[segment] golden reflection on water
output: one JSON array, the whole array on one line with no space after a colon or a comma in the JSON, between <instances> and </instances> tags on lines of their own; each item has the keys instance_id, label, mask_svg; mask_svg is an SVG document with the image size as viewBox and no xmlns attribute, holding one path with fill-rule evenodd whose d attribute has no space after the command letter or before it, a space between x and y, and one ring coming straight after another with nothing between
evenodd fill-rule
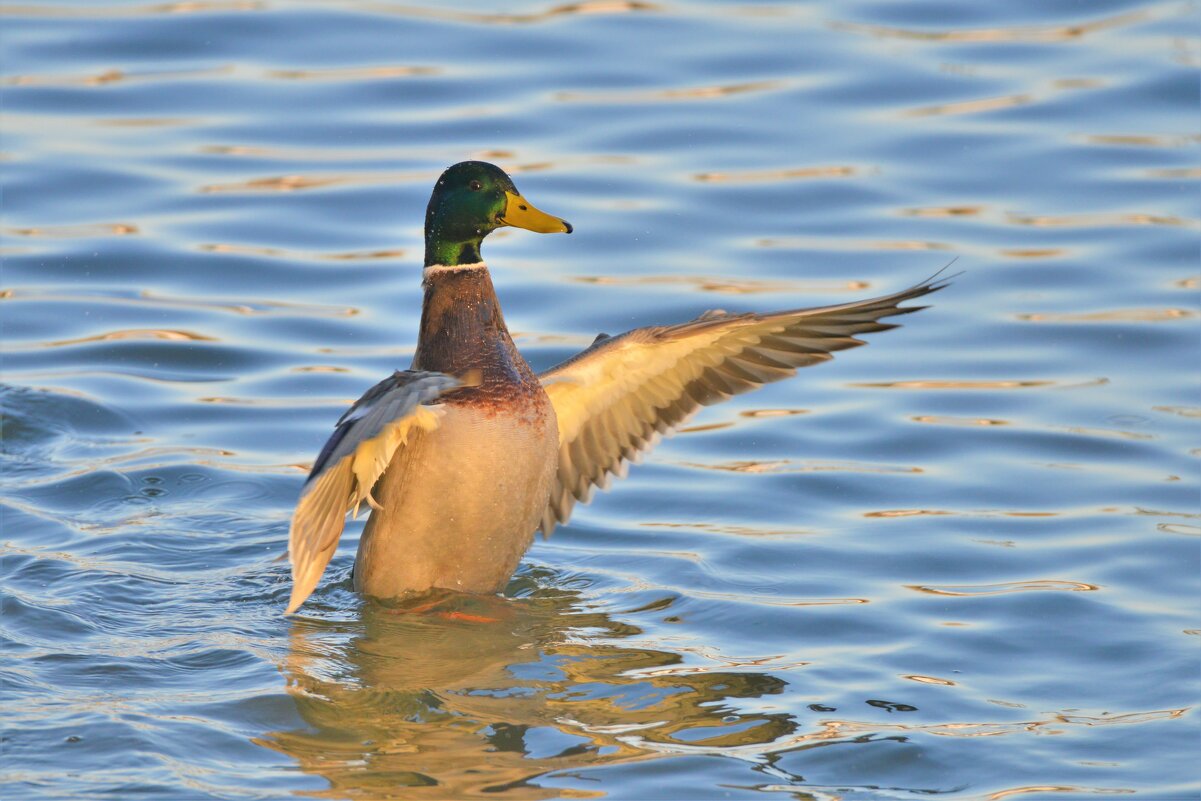
<instances>
[{"instance_id":1,"label":"golden reflection on water","mask_svg":"<svg viewBox=\"0 0 1201 801\"><path fill-rule=\"evenodd\" d=\"M269 70L264 75L273 79L316 81L355 81L359 80L438 75L444 71L440 68L429 66L403 65L387 65L383 66L326 68L322 69Z\"/></svg>"},{"instance_id":2,"label":"golden reflection on water","mask_svg":"<svg viewBox=\"0 0 1201 801\"><path fill-rule=\"evenodd\" d=\"M698 291L722 294L793 293L809 293L861 291L870 287L870 283L862 280L834 281L775 280L695 275L591 276L569 276L570 281L596 285L629 286L656 285L689 287Z\"/></svg>"},{"instance_id":3,"label":"golden reflection on water","mask_svg":"<svg viewBox=\"0 0 1201 801\"><path fill-rule=\"evenodd\" d=\"M152 70L131 72L119 69L110 69L95 73L79 74L24 74L0 78L0 86L25 87L103 87L119 83L146 82L168 82L229 75L249 72L245 67L232 65L185 70ZM444 71L438 67L415 65L378 65L366 67L348 67L317 69L278 70L272 69L255 71L251 77L256 80L323 81L353 81L431 76L440 74Z\"/></svg>"},{"instance_id":4,"label":"golden reflection on water","mask_svg":"<svg viewBox=\"0 0 1201 801\"><path fill-rule=\"evenodd\" d=\"M863 513L865 518L898 518L922 516L956 516L979 517L1052 517L1059 516L1060 512L1036 511L1001 510L983 510L967 511L963 510L929 509L915 508L917 509L902 509L882 510Z\"/></svg>"},{"instance_id":5,"label":"golden reflection on water","mask_svg":"<svg viewBox=\"0 0 1201 801\"><path fill-rule=\"evenodd\" d=\"M948 679L915 674L902 675L901 678L925 684L929 684L945 686L956 686L957 682Z\"/></svg>"},{"instance_id":6,"label":"golden reflection on water","mask_svg":"<svg viewBox=\"0 0 1201 801\"><path fill-rule=\"evenodd\" d=\"M1068 785L1030 785L998 791L985 796L985 801L997 801L1019 795L1057 793L1079 793L1095 795L1135 794L1137 790L1128 788L1105 788Z\"/></svg>"},{"instance_id":7,"label":"golden reflection on water","mask_svg":"<svg viewBox=\"0 0 1201 801\"><path fill-rule=\"evenodd\" d=\"M364 172L321 175L307 175L295 174L258 178L234 182L204 185L198 188L199 193L245 193L302 191L338 187L421 182L436 179L436 174L423 172L395 173L379 172Z\"/></svg>"},{"instance_id":8,"label":"golden reflection on water","mask_svg":"<svg viewBox=\"0 0 1201 801\"><path fill-rule=\"evenodd\" d=\"M1130 225L1175 226L1201 230L1201 220L1190 219L1172 215L1162 215L1142 213L1111 213L1052 215L1026 215L1010 213L1006 217L1008 222L1016 225L1040 227L1110 227Z\"/></svg>"},{"instance_id":9,"label":"golden reflection on water","mask_svg":"<svg viewBox=\"0 0 1201 801\"><path fill-rule=\"evenodd\" d=\"M808 414L811 410L798 408L767 408L763 409L758 409L746 410L739 413L739 416L749 418L770 418Z\"/></svg>"},{"instance_id":10,"label":"golden reflection on water","mask_svg":"<svg viewBox=\"0 0 1201 801\"><path fill-rule=\"evenodd\" d=\"M372 171L313 174L292 174L268 176L237 181L202 185L195 190L202 194L221 193L260 193L310 191L336 188L420 183L424 184L434 181L438 176L437 171ZM510 174L522 174L551 170L556 164L551 162L532 162L520 164L502 163L501 167ZM236 152L238 146L218 146L223 155L245 155Z\"/></svg>"},{"instance_id":11,"label":"golden reflection on water","mask_svg":"<svg viewBox=\"0 0 1201 801\"><path fill-rule=\"evenodd\" d=\"M954 250L954 246L947 243L924 240L875 240L848 238L842 237L788 236L755 239L753 245L760 248L796 248L830 250L853 251L864 249L909 251L910 250Z\"/></svg>"},{"instance_id":12,"label":"golden reflection on water","mask_svg":"<svg viewBox=\"0 0 1201 801\"><path fill-rule=\"evenodd\" d=\"M635 164L640 158L627 154L587 154L565 155L552 162L540 162L520 161L517 151L489 148L465 151L459 148L412 147L403 144L383 146L341 147L331 143L321 147L296 145L232 144L205 144L196 146L195 151L207 155L303 162L368 161L393 161L402 159L439 162L461 158L498 162L508 173L525 173L572 165L600 165L609 166Z\"/></svg>"},{"instance_id":13,"label":"golden reflection on water","mask_svg":"<svg viewBox=\"0 0 1201 801\"><path fill-rule=\"evenodd\" d=\"M988 112L1008 108L1027 105L1048 100L1058 93L1064 91L1101 88L1105 85L1101 80L1090 78L1052 80L1047 86L1036 91L1015 93L1006 95L942 103L906 109L900 113L908 117L947 116Z\"/></svg>"},{"instance_id":14,"label":"golden reflection on water","mask_svg":"<svg viewBox=\"0 0 1201 801\"><path fill-rule=\"evenodd\" d=\"M96 17L111 18L174 14L255 11L267 10L268 6L265 0L184 0L177 2L137 5L84 5L80 6L14 5L0 7L0 16L45 17Z\"/></svg>"},{"instance_id":15,"label":"golden reflection on water","mask_svg":"<svg viewBox=\"0 0 1201 801\"><path fill-rule=\"evenodd\" d=\"M414 354L414 347L380 346L346 347L334 347L324 346L313 349L315 352L324 355L333 355L353 357L367 356L372 357L395 357L399 358L410 357Z\"/></svg>"},{"instance_id":16,"label":"golden reflection on water","mask_svg":"<svg viewBox=\"0 0 1201 801\"><path fill-rule=\"evenodd\" d=\"M1191 147L1201 141L1201 134L1170 135L1156 134L1127 134L1123 135L1105 134L1086 135L1084 139L1087 143L1111 146L1123 146L1169 148Z\"/></svg>"},{"instance_id":17,"label":"golden reflection on water","mask_svg":"<svg viewBox=\"0 0 1201 801\"><path fill-rule=\"evenodd\" d=\"M389 14L419 18L438 19L466 23L492 25L516 25L546 22L565 16L582 15L607 15L629 13L661 11L661 6L639 0L585 0L581 2L557 5L540 12L526 13L476 13L433 6L407 6L361 0L357 0L352 4L361 11L370 13Z\"/></svg>"},{"instance_id":18,"label":"golden reflection on water","mask_svg":"<svg viewBox=\"0 0 1201 801\"><path fill-rule=\"evenodd\" d=\"M790 750L803 750L839 742L870 742L870 736L894 733L909 735L920 734L944 737L971 738L1036 734L1063 734L1071 726L1125 725L1179 718L1191 708L1181 708L1096 717L1073 715L1064 713L1052 714L1047 718L1029 721L995 723L987 722L964 722L921 724L892 724L847 720L824 720L818 729L780 740L761 753L777 753ZM654 749L664 754L712 754L716 749L683 745L672 745L653 743L636 736L621 737L626 743ZM744 747L723 748L719 753L731 756L755 757L759 755Z\"/></svg>"},{"instance_id":19,"label":"golden reflection on water","mask_svg":"<svg viewBox=\"0 0 1201 801\"><path fill-rule=\"evenodd\" d=\"M350 373L351 369L343 366L323 365L308 365L306 366L297 366L290 369L290 372L297 373Z\"/></svg>"},{"instance_id":20,"label":"golden reflection on water","mask_svg":"<svg viewBox=\"0 0 1201 801\"><path fill-rule=\"evenodd\" d=\"M196 246L199 251L212 253L257 256L295 260L361 261L374 260L388 260L401 258L406 255L406 251L399 249L388 249L323 253L319 252L292 250L273 247L228 243L201 243Z\"/></svg>"},{"instance_id":21,"label":"golden reflection on water","mask_svg":"<svg viewBox=\"0 0 1201 801\"><path fill-rule=\"evenodd\" d=\"M734 172L707 172L695 174L692 179L705 183L751 183L790 180L853 177L866 171L861 168L848 165L828 166ZM876 172L872 168L869 172Z\"/></svg>"},{"instance_id":22,"label":"golden reflection on water","mask_svg":"<svg viewBox=\"0 0 1201 801\"><path fill-rule=\"evenodd\" d=\"M1186 218L1172 215L1152 214L1137 212L1090 213L1055 215L1040 215L1009 212L1003 213L990 213L988 207L983 205L958 205L960 206L910 207L900 209L898 214L908 217L931 218L986 217L991 223L1048 228L1076 228L1109 227L1133 225L1176 226L1201 230L1201 220ZM1037 247L1033 248L1005 248L994 251L1004 255L1018 257L1044 257L1064 254L1066 249L1055 247ZM1184 178L1193 176L1174 173L1156 177ZM954 113L956 109L952 108L947 113ZM952 107L960 104L948 104ZM968 101L974 103L982 101Z\"/></svg>"},{"instance_id":23,"label":"golden reflection on water","mask_svg":"<svg viewBox=\"0 0 1201 801\"><path fill-rule=\"evenodd\" d=\"M982 214L986 207L978 205L974 206L915 207L902 209L900 213L904 216L927 218L962 217L978 216Z\"/></svg>"},{"instance_id":24,"label":"golden reflection on water","mask_svg":"<svg viewBox=\"0 0 1201 801\"><path fill-rule=\"evenodd\" d=\"M1190 6L1186 3L1154 8L1146 8L1094 20L1090 22L1061 25L1038 25L935 31L929 31L845 21L833 21L829 24L835 29L877 37L953 44L958 43L1049 43L1073 41L1098 32L1140 24L1155 18L1164 18L1184 14Z\"/></svg>"},{"instance_id":25,"label":"golden reflection on water","mask_svg":"<svg viewBox=\"0 0 1201 801\"><path fill-rule=\"evenodd\" d=\"M734 698L758 698L782 691L784 681L740 664L738 672L673 673L656 671L678 666L681 654L621 645L620 640L641 634L639 629L594 612L581 613L573 607L578 598L564 596L513 601L456 596L442 598L439 614L414 614L371 604L359 620L344 623L298 618L291 622L288 651L279 665L305 728L270 733L255 742L293 758L303 771L326 778L331 788L307 794L329 798L428 798L433 786L439 798L473 799L503 790L507 797L522 799L561 797L562 791L533 784L543 773L644 760L654 753L622 739L637 730L647 742L670 745L684 740L716 747L760 748L792 733L797 725L790 715L732 712Z\"/></svg>"},{"instance_id":26,"label":"golden reflection on water","mask_svg":"<svg viewBox=\"0 0 1201 801\"><path fill-rule=\"evenodd\" d=\"M222 449L203 447L154 446L141 448L120 455L105 457L90 457L73 469L64 470L56 475L56 481L93 474L99 465L110 467L130 465L141 471L149 471L177 466L181 464L196 465L215 465L223 468L230 467L225 461L217 461L239 456L236 452ZM123 440L130 445L154 441L150 438L135 438ZM89 397L79 392L80 397ZM40 481L30 484L36 486Z\"/></svg>"},{"instance_id":27,"label":"golden reflection on water","mask_svg":"<svg viewBox=\"0 0 1201 801\"><path fill-rule=\"evenodd\" d=\"M1096 312L1068 313L1025 313L1015 315L1016 319L1027 322L1078 323L1116 322L1121 323L1137 322L1141 323L1174 321L1186 319L1195 319L1198 315L1197 311L1181 308L1136 308Z\"/></svg>"},{"instance_id":28,"label":"golden reflection on water","mask_svg":"<svg viewBox=\"0 0 1201 801\"><path fill-rule=\"evenodd\" d=\"M683 101L717 99L751 93L758 93L779 90L788 84L782 80L766 80L717 85L647 90L615 91L564 91L556 92L553 97L560 102L631 103L669 101Z\"/></svg>"},{"instance_id":29,"label":"golden reflection on water","mask_svg":"<svg viewBox=\"0 0 1201 801\"><path fill-rule=\"evenodd\" d=\"M660 6L638 0L593 0L553 6L544 11L524 14L498 13L474 13L435 6L408 6L365 0L353 0L346 5L361 13L382 14L444 20L464 23L505 25L538 23L573 15L592 15L658 11ZM111 18L185 14L269 11L273 7L265 0L181 0L183 1L138 5L85 5L78 7L27 5L0 6L0 16L47 17L92 17Z\"/></svg>"},{"instance_id":30,"label":"golden reflection on water","mask_svg":"<svg viewBox=\"0 0 1201 801\"><path fill-rule=\"evenodd\" d=\"M110 69L99 73L79 75L41 74L18 75L0 78L0 86L27 87L102 87L117 83L171 81L209 77L233 73L233 66L188 70L175 70L132 72L116 69Z\"/></svg>"},{"instance_id":31,"label":"golden reflection on water","mask_svg":"<svg viewBox=\"0 0 1201 801\"><path fill-rule=\"evenodd\" d=\"M783 473L851 472L858 473L889 474L920 474L925 472L922 468L914 466L902 466L846 462L842 463L817 463L801 464L789 459L779 460L741 460L711 463L689 462L679 462L679 466L701 469L750 474Z\"/></svg>"},{"instance_id":32,"label":"golden reflection on water","mask_svg":"<svg viewBox=\"0 0 1201 801\"><path fill-rule=\"evenodd\" d=\"M312 146L273 144L202 144L195 147L196 152L208 155L307 162L340 161L379 161L405 159L440 161L463 155L462 151L449 151L442 149L411 147L401 145L381 146L341 147L331 143L326 146ZM477 151L467 154L473 159L494 161L516 158L510 151Z\"/></svg>"},{"instance_id":33,"label":"golden reflection on water","mask_svg":"<svg viewBox=\"0 0 1201 801\"><path fill-rule=\"evenodd\" d=\"M1013 548L1017 547L1015 542L1011 540L995 540L977 539L972 541L980 544L991 545L1007 548Z\"/></svg>"},{"instance_id":34,"label":"golden reflection on water","mask_svg":"<svg viewBox=\"0 0 1201 801\"><path fill-rule=\"evenodd\" d=\"M936 390L991 390L1036 388L1063 385L1059 382L1048 380L910 380L906 381L880 382L862 382L849 384L849 386L865 388Z\"/></svg>"},{"instance_id":35,"label":"golden reflection on water","mask_svg":"<svg viewBox=\"0 0 1201 801\"><path fill-rule=\"evenodd\" d=\"M1147 441L1157 439L1154 434L1116 429L1079 426L1047 426L1043 427L1030 427L1043 430L1060 432L1083 436L1121 439L1135 441ZM909 418L915 422L936 425L994 427L1014 425L1013 421L989 418L968 418L940 415L919 415ZM1080 470L1079 466L1056 464L1049 467L1067 467Z\"/></svg>"},{"instance_id":36,"label":"golden reflection on water","mask_svg":"<svg viewBox=\"0 0 1201 801\"><path fill-rule=\"evenodd\" d=\"M1051 429L1084 436L1111 438L1129 440L1144 441L1156 439L1156 435L1140 432L1135 432L1112 429L1106 429L1093 427L1069 426L1068 427L1052 428Z\"/></svg>"},{"instance_id":37,"label":"golden reflection on water","mask_svg":"<svg viewBox=\"0 0 1201 801\"><path fill-rule=\"evenodd\" d=\"M44 226L21 228L9 228L4 230L6 234L17 236L59 238L85 238L135 235L140 233L139 228L135 225L127 223L96 223L90 224Z\"/></svg>"},{"instance_id":38,"label":"golden reflection on water","mask_svg":"<svg viewBox=\"0 0 1201 801\"><path fill-rule=\"evenodd\" d=\"M73 294L20 289L16 290L0 290L0 299L18 302L77 303L99 306L114 304L172 308L176 307L198 309L251 316L256 315L280 315L314 317L350 317L360 315L360 310L354 307L341 307L267 300L233 301L175 296L145 290L134 296L93 293L83 293Z\"/></svg>"},{"instance_id":39,"label":"golden reflection on water","mask_svg":"<svg viewBox=\"0 0 1201 801\"><path fill-rule=\"evenodd\" d=\"M997 251L999 255L1015 258L1052 258L1066 255L1069 251L1065 248L1022 248L1014 249L1001 249Z\"/></svg>"},{"instance_id":40,"label":"golden reflection on water","mask_svg":"<svg viewBox=\"0 0 1201 801\"><path fill-rule=\"evenodd\" d=\"M1201 178L1201 167L1194 167L1190 168L1154 168L1145 170L1143 174L1149 177L1155 178L1178 179L1197 179Z\"/></svg>"},{"instance_id":41,"label":"golden reflection on water","mask_svg":"<svg viewBox=\"0 0 1201 801\"><path fill-rule=\"evenodd\" d=\"M205 396L195 398L195 402L207 404L260 407L285 409L292 408L316 408L328 406L341 407L348 407L354 402L355 398L319 398L306 395L301 397L291 398L280 398L217 396Z\"/></svg>"},{"instance_id":42,"label":"golden reflection on water","mask_svg":"<svg viewBox=\"0 0 1201 801\"><path fill-rule=\"evenodd\" d=\"M991 427L1011 425L1011 422L1004 419L959 417L944 415L918 415L909 418L915 422L941 425L962 426L978 426Z\"/></svg>"},{"instance_id":43,"label":"golden reflection on water","mask_svg":"<svg viewBox=\"0 0 1201 801\"><path fill-rule=\"evenodd\" d=\"M953 597L973 597L990 596L1026 592L1051 591L1100 591L1100 586L1081 582L1049 579L976 585L946 585L942 586L904 585L909 589L928 594Z\"/></svg>"},{"instance_id":44,"label":"golden reflection on water","mask_svg":"<svg viewBox=\"0 0 1201 801\"><path fill-rule=\"evenodd\" d=\"M163 329L126 329L106 332L84 337L28 343L24 345L8 344L9 349L66 347L108 341L141 340L184 342L217 342L217 338L188 331Z\"/></svg>"},{"instance_id":45,"label":"golden reflection on water","mask_svg":"<svg viewBox=\"0 0 1201 801\"><path fill-rule=\"evenodd\" d=\"M524 331L511 330L510 334L514 341L569 346L582 350L590 346L595 340L595 336L546 333L539 333Z\"/></svg>"},{"instance_id":46,"label":"golden reflection on water","mask_svg":"<svg viewBox=\"0 0 1201 801\"><path fill-rule=\"evenodd\" d=\"M755 537L783 537L813 534L817 532L809 529L756 527L748 525L720 524L697 521L698 522L643 522L638 525L648 528L684 529L690 531L701 531L711 533Z\"/></svg>"},{"instance_id":47,"label":"golden reflection on water","mask_svg":"<svg viewBox=\"0 0 1201 801\"><path fill-rule=\"evenodd\" d=\"M1110 513L1129 514L1141 516L1172 517L1195 518L1201 518L1201 513L1195 511L1183 512L1169 511L1171 510L1148 509L1137 506L1132 507L1106 507L1101 510Z\"/></svg>"},{"instance_id":48,"label":"golden reflection on water","mask_svg":"<svg viewBox=\"0 0 1201 801\"><path fill-rule=\"evenodd\" d=\"M783 597L761 594L751 594L745 591L734 593L688 589L687 594L694 597L735 603L774 607L814 607L856 605L863 605L871 603L871 599L852 597L823 597L809 598Z\"/></svg>"},{"instance_id":49,"label":"golden reflection on water","mask_svg":"<svg viewBox=\"0 0 1201 801\"><path fill-rule=\"evenodd\" d=\"M986 98L938 104L908 109L902 112L904 116L914 117L937 116L945 116L986 112L1030 104L1036 101L1037 97L1032 93L1021 93L1008 95Z\"/></svg>"},{"instance_id":50,"label":"golden reflection on water","mask_svg":"<svg viewBox=\"0 0 1201 801\"><path fill-rule=\"evenodd\" d=\"M1201 407L1183 406L1152 406L1153 410L1184 417L1195 418L1201 418Z\"/></svg>"}]
</instances>

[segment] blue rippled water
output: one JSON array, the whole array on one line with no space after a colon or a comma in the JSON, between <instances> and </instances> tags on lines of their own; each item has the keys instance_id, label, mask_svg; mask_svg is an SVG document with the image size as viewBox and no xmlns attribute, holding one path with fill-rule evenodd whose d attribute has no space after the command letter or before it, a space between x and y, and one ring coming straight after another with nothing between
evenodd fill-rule
<instances>
[{"instance_id":1,"label":"blue rippled water","mask_svg":"<svg viewBox=\"0 0 1201 801\"><path fill-rule=\"evenodd\" d=\"M3 386L3 799L278 799L654 798L955 799L1198 798L1201 582L1199 167L1197 4L1171 1L641 2L411 4L389 0L20 0L0 6ZM347 402L411 356L420 307L421 218L434 176L466 157L499 162L534 203L576 225L571 238L498 232L484 249L518 343L538 369L571 355L600 332L688 319L705 309L764 310L851 300L906 287L954 259L965 273L902 327L795 378L707 410L529 554L502 599L461 599L463 620L394 614L358 599L347 580L361 523L351 525L324 583L300 617L284 619L286 523L309 464Z\"/></svg>"}]
</instances>

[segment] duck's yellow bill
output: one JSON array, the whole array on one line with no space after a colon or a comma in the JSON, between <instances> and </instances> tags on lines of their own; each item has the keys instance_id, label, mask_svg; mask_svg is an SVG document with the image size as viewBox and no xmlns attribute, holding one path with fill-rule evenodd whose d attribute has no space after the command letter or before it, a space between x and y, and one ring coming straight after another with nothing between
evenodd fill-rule
<instances>
[{"instance_id":1,"label":"duck's yellow bill","mask_svg":"<svg viewBox=\"0 0 1201 801\"><path fill-rule=\"evenodd\" d=\"M506 192L506 208L500 218L501 222L507 225L541 233L571 233L573 229L568 222L545 213L536 208L519 194L511 192Z\"/></svg>"}]
</instances>

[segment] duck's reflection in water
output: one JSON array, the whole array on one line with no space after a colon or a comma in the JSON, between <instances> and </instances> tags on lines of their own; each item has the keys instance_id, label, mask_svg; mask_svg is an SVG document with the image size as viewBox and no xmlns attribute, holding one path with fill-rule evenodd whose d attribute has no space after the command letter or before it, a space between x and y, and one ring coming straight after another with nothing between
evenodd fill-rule
<instances>
[{"instance_id":1,"label":"duck's reflection in water","mask_svg":"<svg viewBox=\"0 0 1201 801\"><path fill-rule=\"evenodd\" d=\"M471 798L504 792L506 798L539 799L561 796L563 790L537 782L547 772L629 762L663 755L654 744L724 748L772 743L796 729L791 715L740 712L737 700L779 693L785 684L780 678L753 672L692 672L681 668L680 654L641 647L622 647L621 640L642 634L639 629L583 607L578 594L542 591L517 600L454 596L443 599L436 612L415 613L368 604L355 622L292 621L289 651L282 666L288 689L309 728L271 733L259 743L294 758L304 771L325 777L331 788L306 795L334 798L428 798L434 785L440 798Z\"/></svg>"}]
</instances>

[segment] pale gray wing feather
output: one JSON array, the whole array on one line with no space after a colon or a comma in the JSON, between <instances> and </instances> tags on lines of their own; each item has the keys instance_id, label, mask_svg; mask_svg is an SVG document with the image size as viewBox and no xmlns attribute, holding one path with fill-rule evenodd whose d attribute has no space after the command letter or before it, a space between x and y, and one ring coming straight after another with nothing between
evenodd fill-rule
<instances>
[{"instance_id":1,"label":"pale gray wing feather","mask_svg":"<svg viewBox=\"0 0 1201 801\"><path fill-rule=\"evenodd\" d=\"M293 587L286 614L295 611L310 595L334 552L350 508L357 510L363 500L378 508L370 490L387 467L397 449L405 445L413 433L435 429L438 421L438 408L428 405L446 392L471 383L442 373L418 371L398 371L370 389L340 418L333 434L322 449L306 482L292 519L289 535L289 555L292 569Z\"/></svg>"},{"instance_id":2,"label":"pale gray wing feather","mask_svg":"<svg viewBox=\"0 0 1201 801\"><path fill-rule=\"evenodd\" d=\"M710 312L683 324L639 328L615 337L599 338L589 349L539 375L558 417L560 452L556 480L540 527L546 535L568 518L576 501L587 502L595 486L605 486L612 475L622 475L626 462L651 449L661 435L675 428L701 407L795 374L795 369L831 359L833 352L865 344L857 335L892 329L897 325L878 322L883 318L913 312L926 307L898 305L945 287L949 280L936 277L891 295L846 304L762 314Z\"/></svg>"}]
</instances>

